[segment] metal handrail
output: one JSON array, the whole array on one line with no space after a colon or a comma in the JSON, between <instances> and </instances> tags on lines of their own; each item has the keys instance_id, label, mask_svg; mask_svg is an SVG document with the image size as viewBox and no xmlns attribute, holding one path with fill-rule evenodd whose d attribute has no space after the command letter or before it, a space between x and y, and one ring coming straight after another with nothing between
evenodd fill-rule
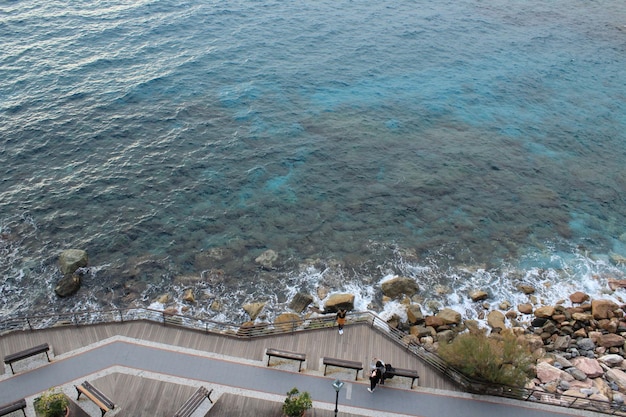
<instances>
[{"instance_id":1,"label":"metal handrail","mask_svg":"<svg viewBox=\"0 0 626 417\"><path fill-rule=\"evenodd\" d=\"M146 321L175 326L181 326L187 329L242 339L250 339L333 327L335 323L335 315L323 315L278 323L245 323L241 325L216 321L146 308L120 308L111 310L71 312L2 319L0 323L0 336L18 331L39 330L63 326L82 326L109 323L120 323L132 321ZM472 379L450 365L435 353L427 351L422 345L416 343L404 332L391 326L371 311L349 313L347 317L349 323L364 323L369 325L385 337L402 346L409 353L417 357L429 366L458 385L467 392L534 402L547 403L568 408L582 409L612 415L626 416L626 405L606 401L577 397L531 389L501 385Z\"/></svg>"}]
</instances>

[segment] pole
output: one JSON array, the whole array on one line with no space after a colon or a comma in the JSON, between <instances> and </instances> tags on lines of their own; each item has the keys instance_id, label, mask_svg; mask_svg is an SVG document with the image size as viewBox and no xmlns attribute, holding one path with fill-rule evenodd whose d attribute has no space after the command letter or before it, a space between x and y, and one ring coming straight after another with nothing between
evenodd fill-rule
<instances>
[{"instance_id":1,"label":"pole","mask_svg":"<svg viewBox=\"0 0 626 417\"><path fill-rule=\"evenodd\" d=\"M335 417L337 417L338 409L338 397L339 391L336 391L336 400L334 414L335 412Z\"/></svg>"}]
</instances>

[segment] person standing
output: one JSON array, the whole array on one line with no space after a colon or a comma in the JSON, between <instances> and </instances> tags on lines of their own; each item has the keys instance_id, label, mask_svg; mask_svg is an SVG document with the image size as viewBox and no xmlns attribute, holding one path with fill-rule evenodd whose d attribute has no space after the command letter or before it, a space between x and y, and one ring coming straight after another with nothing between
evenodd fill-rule
<instances>
[{"instance_id":1,"label":"person standing","mask_svg":"<svg viewBox=\"0 0 626 417\"><path fill-rule=\"evenodd\" d=\"M369 379L370 379L370 386L367 390L371 393L373 393L376 387L376 386L380 380L382 375L379 368L375 368L371 370L371 371Z\"/></svg>"},{"instance_id":2,"label":"person standing","mask_svg":"<svg viewBox=\"0 0 626 417\"><path fill-rule=\"evenodd\" d=\"M336 316L336 322L337 320L339 334L342 335L343 333L343 328L346 322L346 317L347 311L344 309L339 309Z\"/></svg>"}]
</instances>

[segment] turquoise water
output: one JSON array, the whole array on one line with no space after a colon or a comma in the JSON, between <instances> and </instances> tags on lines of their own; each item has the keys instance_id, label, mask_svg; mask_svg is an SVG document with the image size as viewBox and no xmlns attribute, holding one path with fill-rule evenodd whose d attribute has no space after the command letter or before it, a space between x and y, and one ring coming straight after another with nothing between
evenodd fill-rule
<instances>
[{"instance_id":1,"label":"turquoise water","mask_svg":"<svg viewBox=\"0 0 626 417\"><path fill-rule=\"evenodd\" d=\"M467 305L463 294L474 287L489 288L493 300L517 300L519 282L535 284L545 300L559 299L575 288L604 295L608 278L624 279L626 246L626 11L622 1L395 1L233 1L229 2L115 1L5 1L0 1L0 170L0 266L3 315L131 305L152 305L156 296L169 292L177 303L186 287L194 288L198 302L191 311L219 319L242 320L241 303L265 299L268 317L284 309L292 293L301 289L316 293L317 286L356 293L359 307L383 310L376 283L394 273L416 277L426 309L452 304L471 316L476 308ZM58 300L50 291L60 277L56 263L59 251L69 248L87 249L91 265L77 296ZM272 270L262 270L254 259L269 248L280 255ZM207 308L216 299L224 305L218 312Z\"/></svg>"}]
</instances>

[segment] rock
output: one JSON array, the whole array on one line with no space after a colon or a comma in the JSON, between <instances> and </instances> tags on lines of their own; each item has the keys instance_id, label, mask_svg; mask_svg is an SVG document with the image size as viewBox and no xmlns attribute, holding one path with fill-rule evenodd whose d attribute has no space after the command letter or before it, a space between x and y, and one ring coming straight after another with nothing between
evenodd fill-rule
<instances>
[{"instance_id":1,"label":"rock","mask_svg":"<svg viewBox=\"0 0 626 417\"><path fill-rule=\"evenodd\" d=\"M528 334L530 335L525 335L525 338L528 344L530 351L533 352L539 349L543 348L544 344L543 341L540 336L532 334Z\"/></svg>"},{"instance_id":2,"label":"rock","mask_svg":"<svg viewBox=\"0 0 626 417\"><path fill-rule=\"evenodd\" d=\"M416 304L409 304L406 309L408 322L412 324L420 323L424 321L424 318L420 305Z\"/></svg>"},{"instance_id":3,"label":"rock","mask_svg":"<svg viewBox=\"0 0 626 417\"><path fill-rule=\"evenodd\" d=\"M581 304L584 302L589 300L589 295L585 293L579 291L574 293L569 296L571 302L575 304Z\"/></svg>"},{"instance_id":4,"label":"rock","mask_svg":"<svg viewBox=\"0 0 626 417\"><path fill-rule=\"evenodd\" d=\"M582 322L586 323L593 319L592 315L588 313L579 312L575 312L571 314L571 316L573 320Z\"/></svg>"},{"instance_id":5,"label":"rock","mask_svg":"<svg viewBox=\"0 0 626 417\"><path fill-rule=\"evenodd\" d=\"M474 291L470 291L469 295L471 299L471 300L475 302L484 300L488 298L488 293L484 291L480 290L472 290Z\"/></svg>"},{"instance_id":6,"label":"rock","mask_svg":"<svg viewBox=\"0 0 626 417\"><path fill-rule=\"evenodd\" d=\"M420 325L410 326L410 334L415 335L420 338L423 337L428 336L432 336L431 332L430 331L426 326Z\"/></svg>"},{"instance_id":7,"label":"rock","mask_svg":"<svg viewBox=\"0 0 626 417\"><path fill-rule=\"evenodd\" d=\"M445 331L438 332L437 335L437 340L441 342L449 343L450 342L454 339L455 335L455 333L451 330L443 330Z\"/></svg>"},{"instance_id":8,"label":"rock","mask_svg":"<svg viewBox=\"0 0 626 417\"><path fill-rule=\"evenodd\" d=\"M278 255L273 249L268 249L256 258L255 262L261 265L264 269L269 270L273 269L273 263L278 259Z\"/></svg>"},{"instance_id":9,"label":"rock","mask_svg":"<svg viewBox=\"0 0 626 417\"><path fill-rule=\"evenodd\" d=\"M524 304L519 304L517 308L520 313L525 314L530 314L533 312L533 308L532 304L528 303L522 303Z\"/></svg>"},{"instance_id":10,"label":"rock","mask_svg":"<svg viewBox=\"0 0 626 417\"><path fill-rule=\"evenodd\" d=\"M609 258L611 262L615 265L620 266L626 266L626 257L616 253L612 252L610 253L609 254Z\"/></svg>"},{"instance_id":11,"label":"rock","mask_svg":"<svg viewBox=\"0 0 626 417\"><path fill-rule=\"evenodd\" d=\"M563 380L568 381L568 382L574 380L574 377L567 373L553 366L546 362L541 362L537 364L536 369L537 377L542 383L546 383Z\"/></svg>"},{"instance_id":12,"label":"rock","mask_svg":"<svg viewBox=\"0 0 626 417\"><path fill-rule=\"evenodd\" d=\"M454 310L449 308L445 308L437 313L436 315L441 318L444 322L446 324L457 324L457 325L461 323L462 317L460 313Z\"/></svg>"},{"instance_id":13,"label":"rock","mask_svg":"<svg viewBox=\"0 0 626 417\"><path fill-rule=\"evenodd\" d=\"M324 307L324 311L328 313L335 313L340 309L344 309L350 311L354 309L354 301L355 297L354 294L344 293L337 293L335 294L331 294L326 301Z\"/></svg>"},{"instance_id":14,"label":"rock","mask_svg":"<svg viewBox=\"0 0 626 417\"><path fill-rule=\"evenodd\" d=\"M531 286L527 285L519 285L517 288L525 294L529 295L535 293L535 288Z\"/></svg>"},{"instance_id":15,"label":"rock","mask_svg":"<svg viewBox=\"0 0 626 417\"><path fill-rule=\"evenodd\" d=\"M574 367L575 368L569 368L565 370L565 371L571 375L578 381L583 381L587 379L587 375L582 371L581 370Z\"/></svg>"},{"instance_id":16,"label":"rock","mask_svg":"<svg viewBox=\"0 0 626 417\"><path fill-rule=\"evenodd\" d=\"M624 360L624 359L621 355L615 354L609 354L603 356L598 359L598 361L605 364L610 367L613 367L621 365Z\"/></svg>"},{"instance_id":17,"label":"rock","mask_svg":"<svg viewBox=\"0 0 626 417\"><path fill-rule=\"evenodd\" d=\"M76 293L79 289L81 285L81 276L77 272L72 274L68 274L59 281L57 285L54 289L55 293L60 297L67 297L72 295Z\"/></svg>"},{"instance_id":18,"label":"rock","mask_svg":"<svg viewBox=\"0 0 626 417\"><path fill-rule=\"evenodd\" d=\"M534 313L535 317L540 318L551 318L554 314L554 307L552 306L543 306L538 308L534 311Z\"/></svg>"},{"instance_id":19,"label":"rock","mask_svg":"<svg viewBox=\"0 0 626 417\"><path fill-rule=\"evenodd\" d=\"M626 373L619 369L615 368L611 368L606 371L604 375L607 381L615 383L618 387L620 392L626 392Z\"/></svg>"},{"instance_id":20,"label":"rock","mask_svg":"<svg viewBox=\"0 0 626 417\"><path fill-rule=\"evenodd\" d=\"M304 311L313 301L313 297L309 294L297 292L289 304L289 308L294 311L300 313Z\"/></svg>"},{"instance_id":21,"label":"rock","mask_svg":"<svg viewBox=\"0 0 626 417\"><path fill-rule=\"evenodd\" d=\"M554 344L554 349L558 351L563 351L568 350L571 339L571 337L566 335L564 336L559 336L555 339Z\"/></svg>"},{"instance_id":22,"label":"rock","mask_svg":"<svg viewBox=\"0 0 626 417\"><path fill-rule=\"evenodd\" d=\"M623 336L611 333L606 334L602 334L597 342L601 346L606 348L615 347L623 347L625 340Z\"/></svg>"},{"instance_id":23,"label":"rock","mask_svg":"<svg viewBox=\"0 0 626 417\"><path fill-rule=\"evenodd\" d=\"M253 321L257 318L264 307L266 303L264 302L255 302L253 303L249 303L244 305L243 308L249 316L252 321Z\"/></svg>"},{"instance_id":24,"label":"rock","mask_svg":"<svg viewBox=\"0 0 626 417\"><path fill-rule=\"evenodd\" d=\"M405 277L395 277L382 283L381 287L384 295L391 298L395 298L401 295L406 295L410 297L417 293L419 290L417 283L413 279Z\"/></svg>"},{"instance_id":25,"label":"rock","mask_svg":"<svg viewBox=\"0 0 626 417\"><path fill-rule=\"evenodd\" d=\"M166 304L171 301L171 296L168 294L163 294L155 299L155 302L163 304Z\"/></svg>"},{"instance_id":26,"label":"rock","mask_svg":"<svg viewBox=\"0 0 626 417\"><path fill-rule=\"evenodd\" d=\"M615 316L614 311L618 309L618 305L613 302L614 301L601 299L602 300L592 300L591 305L591 311L594 319L598 320L603 319L609 319Z\"/></svg>"},{"instance_id":27,"label":"rock","mask_svg":"<svg viewBox=\"0 0 626 417\"><path fill-rule=\"evenodd\" d=\"M222 309L222 305L219 300L215 300L211 303L210 308L211 310L217 312L221 311Z\"/></svg>"},{"instance_id":28,"label":"rock","mask_svg":"<svg viewBox=\"0 0 626 417\"><path fill-rule=\"evenodd\" d=\"M59 265L61 272L65 275L71 275L79 268L88 266L88 259L87 252L83 250L75 249L69 249L62 252L59 256Z\"/></svg>"},{"instance_id":29,"label":"rock","mask_svg":"<svg viewBox=\"0 0 626 417\"><path fill-rule=\"evenodd\" d=\"M186 290L185 291L182 298L183 298L183 301L190 303L195 303L195 301L196 301L194 296L193 289L190 288Z\"/></svg>"},{"instance_id":30,"label":"rock","mask_svg":"<svg viewBox=\"0 0 626 417\"><path fill-rule=\"evenodd\" d=\"M445 325L445 324L444 320L440 317L436 316L426 316L425 319L425 324L428 328L428 326L435 328Z\"/></svg>"},{"instance_id":31,"label":"rock","mask_svg":"<svg viewBox=\"0 0 626 417\"><path fill-rule=\"evenodd\" d=\"M292 313L282 313L275 319L274 324L275 328L284 331L292 331L302 324L302 320L298 314Z\"/></svg>"},{"instance_id":32,"label":"rock","mask_svg":"<svg viewBox=\"0 0 626 417\"><path fill-rule=\"evenodd\" d=\"M595 345L594 341L590 338L585 338L577 340L576 344L579 349L585 350L589 350L593 351L595 349Z\"/></svg>"},{"instance_id":33,"label":"rock","mask_svg":"<svg viewBox=\"0 0 626 417\"><path fill-rule=\"evenodd\" d=\"M596 378L602 376L604 373L604 371L597 360L583 357L573 358L571 362L574 366L581 371L584 372L587 377L592 378Z\"/></svg>"},{"instance_id":34,"label":"rock","mask_svg":"<svg viewBox=\"0 0 626 417\"><path fill-rule=\"evenodd\" d=\"M618 289L622 289L626 288L626 280L609 279L608 281L608 285L611 290L614 291Z\"/></svg>"},{"instance_id":35,"label":"rock","mask_svg":"<svg viewBox=\"0 0 626 417\"><path fill-rule=\"evenodd\" d=\"M505 317L503 313L497 310L492 310L494 311L490 311L487 317L487 322L489 326L493 329L501 329L501 330L506 328L505 321Z\"/></svg>"}]
</instances>

